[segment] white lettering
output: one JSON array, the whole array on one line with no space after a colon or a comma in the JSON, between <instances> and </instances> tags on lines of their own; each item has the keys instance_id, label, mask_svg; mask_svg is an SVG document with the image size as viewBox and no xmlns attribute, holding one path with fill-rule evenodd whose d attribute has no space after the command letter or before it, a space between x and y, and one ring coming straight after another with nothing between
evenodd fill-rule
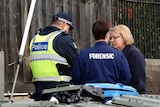
<instances>
[{"instance_id":1,"label":"white lettering","mask_svg":"<svg viewBox=\"0 0 160 107\"><path fill-rule=\"evenodd\" d=\"M32 47L32 51L34 51L47 50L48 48L48 44L44 43L35 43L37 44L33 44Z\"/></svg>"},{"instance_id":2,"label":"white lettering","mask_svg":"<svg viewBox=\"0 0 160 107\"><path fill-rule=\"evenodd\" d=\"M89 55L89 59L114 59L114 53L90 53Z\"/></svg>"}]
</instances>

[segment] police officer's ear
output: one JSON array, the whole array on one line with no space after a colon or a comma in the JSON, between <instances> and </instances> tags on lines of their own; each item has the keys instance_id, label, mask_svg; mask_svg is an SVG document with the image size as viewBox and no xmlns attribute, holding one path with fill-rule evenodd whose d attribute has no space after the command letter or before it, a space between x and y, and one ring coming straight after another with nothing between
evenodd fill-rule
<instances>
[{"instance_id":1,"label":"police officer's ear","mask_svg":"<svg viewBox=\"0 0 160 107\"><path fill-rule=\"evenodd\" d=\"M63 31L66 31L64 32L68 33L70 29L70 27L67 23L63 22L61 26L63 27L61 27Z\"/></svg>"}]
</instances>

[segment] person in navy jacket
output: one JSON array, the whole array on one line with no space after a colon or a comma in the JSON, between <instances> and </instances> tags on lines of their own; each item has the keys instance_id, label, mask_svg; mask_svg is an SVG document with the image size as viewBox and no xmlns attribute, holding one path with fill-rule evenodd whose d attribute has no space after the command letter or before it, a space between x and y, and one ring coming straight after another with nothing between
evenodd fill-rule
<instances>
[{"instance_id":1,"label":"person in navy jacket","mask_svg":"<svg viewBox=\"0 0 160 107\"><path fill-rule=\"evenodd\" d=\"M123 24L115 26L112 28L111 29L111 42L113 47L119 49L117 50L122 50L126 57L128 61L132 77L130 83L128 85L132 86L141 94L145 94L146 90L146 71L145 73L146 63L143 55L140 51L140 50L133 45L134 41L133 36L131 33L130 29L125 25L121 25Z\"/></svg>"},{"instance_id":2,"label":"person in navy jacket","mask_svg":"<svg viewBox=\"0 0 160 107\"><path fill-rule=\"evenodd\" d=\"M93 35L96 41L96 42L93 47L86 49L83 50L79 53L77 58L73 66L72 75L72 82L75 84L96 83L119 83L126 84L130 82L131 76L129 66L126 58L122 52L109 46L108 43L110 36L108 30L109 32L109 28L106 21L97 21L93 24L92 29Z\"/></svg>"},{"instance_id":3,"label":"person in navy jacket","mask_svg":"<svg viewBox=\"0 0 160 107\"><path fill-rule=\"evenodd\" d=\"M75 28L73 25L72 21L72 17L67 13L63 12L60 12L55 15L53 15L51 22L51 24L42 29L40 29L37 33L32 39L30 43L30 67L32 71L33 77L33 83L35 87L35 92L29 97L36 101L43 100L50 100L52 96L52 93L46 94L41 94L44 89L48 89L57 87L57 85L66 83L70 83L71 77L71 73L74 61L76 58L78 53L77 51L77 47L74 41L69 34L69 31Z\"/></svg>"}]
</instances>

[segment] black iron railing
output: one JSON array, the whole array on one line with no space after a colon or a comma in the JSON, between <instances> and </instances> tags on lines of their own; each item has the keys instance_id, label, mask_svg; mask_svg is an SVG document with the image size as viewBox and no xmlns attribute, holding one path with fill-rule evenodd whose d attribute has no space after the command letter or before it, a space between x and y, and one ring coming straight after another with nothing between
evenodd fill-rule
<instances>
[{"instance_id":1,"label":"black iron railing","mask_svg":"<svg viewBox=\"0 0 160 107\"><path fill-rule=\"evenodd\" d=\"M146 0L142 1L138 0L114 0L113 5L113 12L111 13L114 13L112 17L113 25L121 24L125 24L126 25L130 28L135 40L135 46L139 48L146 58L159 59L160 57L160 0Z\"/></svg>"}]
</instances>

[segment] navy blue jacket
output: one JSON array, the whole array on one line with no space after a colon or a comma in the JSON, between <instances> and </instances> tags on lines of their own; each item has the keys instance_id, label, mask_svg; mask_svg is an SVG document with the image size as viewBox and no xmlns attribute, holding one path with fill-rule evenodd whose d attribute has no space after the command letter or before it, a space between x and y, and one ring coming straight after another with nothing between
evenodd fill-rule
<instances>
[{"instance_id":1,"label":"navy blue jacket","mask_svg":"<svg viewBox=\"0 0 160 107\"><path fill-rule=\"evenodd\" d=\"M53 42L53 49L60 55L66 58L68 63L69 63L69 64L72 70L73 64L76 58L78 53L77 52L77 47L74 42L74 40L70 37L72 36L70 36L65 32L63 32L57 36L56 37ZM61 29L58 28L53 26L48 26L45 28L40 30L39 34L42 36L44 36L50 33ZM66 69L64 68L60 66L60 67L57 68L64 70Z\"/></svg>"},{"instance_id":2,"label":"navy blue jacket","mask_svg":"<svg viewBox=\"0 0 160 107\"><path fill-rule=\"evenodd\" d=\"M72 80L74 84L78 84L93 83L120 83L127 84L129 81L130 83L131 76L129 66L127 61L122 51L121 51L114 49L111 47L105 42L97 42L92 48L86 49L80 52L77 58L73 67L72 76Z\"/></svg>"},{"instance_id":3,"label":"navy blue jacket","mask_svg":"<svg viewBox=\"0 0 160 107\"><path fill-rule=\"evenodd\" d=\"M130 85L137 89L137 90L140 94L144 94L146 91L146 74L145 70L146 64L143 54L134 46L133 45L129 45L127 46L122 50L126 57L128 61L132 77L131 80L132 81L128 84Z\"/></svg>"}]
</instances>

